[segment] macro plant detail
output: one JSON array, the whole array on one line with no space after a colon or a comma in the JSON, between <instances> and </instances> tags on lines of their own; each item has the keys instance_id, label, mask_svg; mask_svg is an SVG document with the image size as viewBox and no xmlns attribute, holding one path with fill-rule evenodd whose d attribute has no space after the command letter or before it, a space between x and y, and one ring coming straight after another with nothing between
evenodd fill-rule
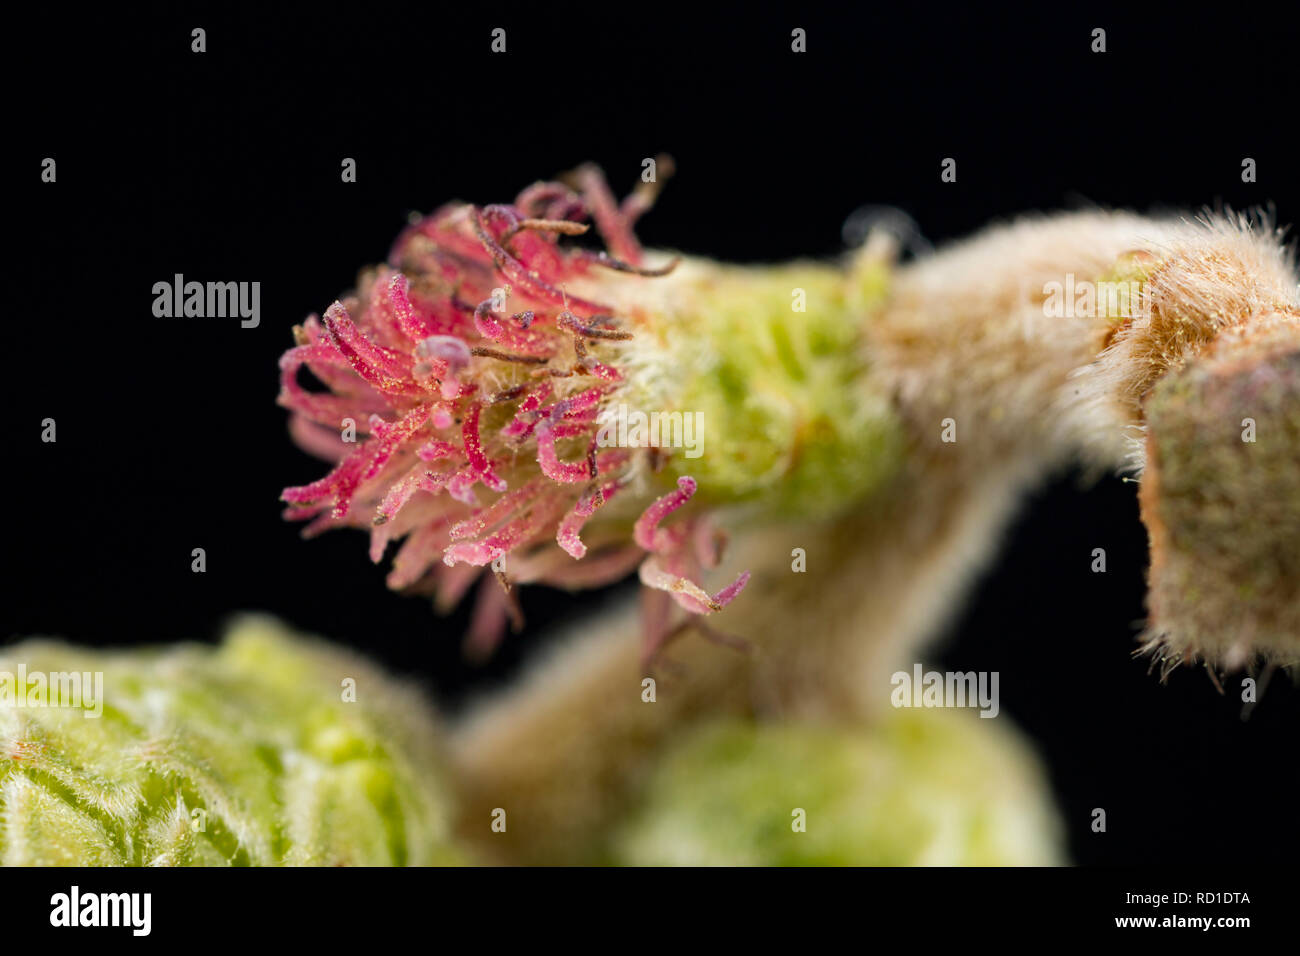
<instances>
[{"instance_id":1,"label":"macro plant detail","mask_svg":"<svg viewBox=\"0 0 1300 956\"><path fill-rule=\"evenodd\" d=\"M844 378L806 405L785 398L792 419L840 423L841 431L799 449L825 468L783 471L758 499L723 496L716 513L734 539L720 569L750 573L750 587L721 614L720 627L748 642L752 654L685 643L674 652L681 669L654 707L613 689L643 668L638 639L646 613L609 613L574 631L561 653L459 724L451 740L464 793L461 834L494 858L515 862L581 861L592 852L590 820L616 825L637 802L644 775L693 727L717 719L871 725L881 721L889 674L918 655L955 611L1023 494L1063 465L1136 474L1152 547L1147 626L1139 645L1163 675L1181 664L1202 664L1216 686L1223 671L1266 672L1300 662L1300 394L1293 370L1300 351L1300 300L1293 254L1268 222L1228 213L1179 220L1097 211L1021 218L913 262L899 263L893 238L879 230L840 264L760 267L699 266L743 281L690 288L695 306L670 313L690 317L700 359L688 370L717 368L753 338L707 335L713 317L732 311L762 328L775 299L764 282L807 289L810 320L786 305L777 321L792 340L831 326L839 331ZM481 840L475 823L489 802L510 799L533 806L535 826L500 840ZM1123 290L1062 313L1050 300L1059 288L1107 286ZM740 361L735 401L769 386L773 363ZM744 444L721 456L715 441L705 457L716 474L751 453ZM1242 440L1247 418L1269 435L1267 445ZM816 573L801 573L791 555L804 555ZM569 788L573 779L600 781L595 787ZM715 378L687 377L707 392Z\"/></svg>"},{"instance_id":2,"label":"macro plant detail","mask_svg":"<svg viewBox=\"0 0 1300 956\"><path fill-rule=\"evenodd\" d=\"M1262 464L1223 493L1256 485L1269 494L1243 496L1229 524L1272 506L1255 558L1228 572L1239 595L1263 579L1259 619L1216 610L1213 628L1197 624L1197 596L1216 589L1214 572L1190 585L1219 544L1167 523L1152 483L1143 496L1143 516L1153 528L1153 612L1148 642L1171 663L1204 659L1227 667L1298 660L1294 472L1285 462L1296 448L1294 362L1297 313L1294 262L1269 226L1232 215L1177 222L1108 212L1025 219L917 263L899 266L888 236L877 231L847 263L736 267L688 256L644 252L631 230L658 188L645 183L618 205L595 166L583 166L564 183L536 183L507 205L448 205L401 234L386 266L364 271L357 292L294 330L299 343L283 357L281 403L293 411L292 430L302 447L340 464L325 479L285 490L289 518L309 520L307 535L336 526L369 527L373 561L400 539L388 585L433 593L442 609L455 604L488 565L494 573L480 589L471 640L487 649L519 615L512 587L533 581L577 589L616 580L638 565L641 582L660 594L643 614L647 657L671 634L668 597L692 615L713 615L738 597L749 578L745 568L712 594L698 582L721 561L727 530L842 515L909 479L934 487L993 468L1014 471L1017 486L1063 460L1140 472L1163 430L1203 411L1168 397L1188 368L1235 349L1218 367L1271 380L1269 445L1255 456ZM667 447L611 448L598 440L602 412L616 405L703 414L708 452L691 461ZM1125 299L1061 317L1044 304L1050 286L1124 283ZM1220 438L1256 391L1224 389ZM593 220L609 251L567 244L587 231ZM306 391L296 377L304 365L330 390ZM941 423L949 423L969 438L937 443ZM338 436L341 421L366 436L352 447Z\"/></svg>"},{"instance_id":3,"label":"macro plant detail","mask_svg":"<svg viewBox=\"0 0 1300 956\"><path fill-rule=\"evenodd\" d=\"M5 651L26 668L105 673L110 690L98 720L66 707L0 707L0 853L6 862L46 864L761 863L1052 863L1061 861L1059 828L1033 757L1012 735L971 714L889 711L888 674L913 663L960 602L1021 494L1064 463L1135 473L1151 550L1145 651L1162 670L1200 662L1211 675L1300 663L1300 310L1294 256L1267 222L1223 214L1186 222L1106 211L1027 217L914 261L900 262L896 239L879 228L840 261L741 266L641 249L631 227L654 197L645 187L619 205L589 165L560 183L535 183L508 205L447 205L399 235L387 264L362 271L357 290L294 329L297 344L281 358L281 397L297 444L335 466L324 478L283 491L287 518L306 521L306 535L348 526L369 531L374 562L395 547L388 587L429 594L446 610L478 583L470 646L487 652L520 617L515 588L534 582L579 590L639 573L641 596L574 627L548 661L441 732L421 698L358 661L293 637L266 620L243 621L223 646L103 654L35 641ZM687 456L676 442L610 441L610 413L629 409L704 422L701 454ZM675 636L691 628L714 640L674 643L674 669L648 698L633 691ZM812 838L788 825L790 812L833 824ZM1060 290L1119 289L1060 308ZM349 703L337 691L354 674L371 692ZM855 813L873 806L908 838ZM608 249L582 246L592 222ZM510 828L485 825L509 807Z\"/></svg>"},{"instance_id":4,"label":"macro plant detail","mask_svg":"<svg viewBox=\"0 0 1300 956\"><path fill-rule=\"evenodd\" d=\"M620 863L635 865L791 865L852 866L867 861L886 866L1016 866L1060 864L1060 823L1044 796L1045 787L1034 758L1007 728L993 729L957 711L893 711L871 726L828 727L752 723L734 720L707 723L672 745L650 778L645 797L611 838L611 856Z\"/></svg>"},{"instance_id":5,"label":"macro plant detail","mask_svg":"<svg viewBox=\"0 0 1300 956\"><path fill-rule=\"evenodd\" d=\"M1294 735L1300 720L1300 232L1294 113L1296 5L1236 11L1037 8L1007 16L923 5L584 10L534 4L384 8L153 4L147 12L20 7L24 85L11 98L19 308L7 331L8 557L0 619L0 859L17 938L189 940L196 931L341 948L447 922L526 935L564 919L584 877L618 928L630 929L620 870L671 868L676 887L724 868L845 867L845 903L820 896L818 928L878 922L937 946L985 936L1111 940L1153 929L1286 938L1296 921L1274 879L1296 859ZM752 927L799 921L798 903L781 896ZM1241 78L1205 64L1207 50L1247 58ZM481 891L536 866L528 893Z\"/></svg>"},{"instance_id":6,"label":"macro plant detail","mask_svg":"<svg viewBox=\"0 0 1300 956\"><path fill-rule=\"evenodd\" d=\"M332 306L294 331L300 344L284 356L281 402L295 412L294 432L306 447L342 462L325 479L284 491L291 519L313 519L306 533L360 521L371 526L371 557L378 561L390 541L404 538L388 582L395 588L425 585L448 607L491 565L496 579L480 591L474 636L488 648L498 640L509 616L520 626L513 584L536 581L563 587L615 580L639 562L641 579L695 614L719 611L745 587L745 575L711 595L692 580L719 546L707 521L693 515L667 529L658 525L695 495L696 482L688 476L643 508L627 541L625 514L604 522L611 503L635 484L644 499L645 472L660 464L622 449L596 448L597 408L626 378L611 358L612 344L634 339L639 318L588 298L592 271L610 270L643 278L668 275L677 263L648 269L630 226L654 197L647 189L616 205L596 170L580 171L581 193L556 183L538 183L508 205L448 207L415 224L399 238L390 258L393 268L372 271L356 298ZM592 217L614 254L559 246L558 237L584 234ZM303 365L332 387L333 395L308 394L295 381ZM354 450L329 433L346 417L367 436ZM478 496L485 491L497 496L485 505Z\"/></svg>"},{"instance_id":7,"label":"macro plant detail","mask_svg":"<svg viewBox=\"0 0 1300 956\"><path fill-rule=\"evenodd\" d=\"M462 858L450 842L451 790L441 766L437 730L431 710L417 691L389 678L355 655L293 635L270 618L248 617L234 623L220 648L186 645L118 652L89 651L54 641L32 640L0 650L0 670L44 675L94 673L101 675L103 694L91 711L22 687L26 700L0 706L0 859L6 865L36 866L409 865L455 864Z\"/></svg>"},{"instance_id":8,"label":"macro plant detail","mask_svg":"<svg viewBox=\"0 0 1300 956\"><path fill-rule=\"evenodd\" d=\"M368 528L375 562L398 540L388 586L432 593L442 609L454 605L482 575L470 640L483 650L520 618L513 587L534 582L575 589L615 581L636 566L647 589L661 593L646 620L647 656L671 633L671 601L691 615L712 615L734 600L749 579L743 570L712 594L698 582L720 559L726 539L716 520L719 504L816 514L880 481L896 439L883 399L860 393L855 329L843 321L840 304L877 295L880 277L870 272L851 285L835 270L811 265L786 270L744 270L677 256L650 267L631 227L655 196L647 183L618 205L594 166L573 173L576 191L561 183L536 183L507 205L449 205L412 225L398 238L387 265L363 272L358 291L294 329L298 344L283 355L280 403L292 411L292 434L305 449L339 464L324 479L284 490L288 518L308 521L306 535L341 526ZM619 407L660 410L680 429L683 413L703 422L710 448L698 461L673 453L666 440L643 447L602 447L602 411ZM792 288L801 284L836 301L796 329L787 320ZM586 234L592 219L610 251L597 252L561 241ZM297 379L306 367L329 391L309 391ZM351 425L355 444L340 436Z\"/></svg>"}]
</instances>

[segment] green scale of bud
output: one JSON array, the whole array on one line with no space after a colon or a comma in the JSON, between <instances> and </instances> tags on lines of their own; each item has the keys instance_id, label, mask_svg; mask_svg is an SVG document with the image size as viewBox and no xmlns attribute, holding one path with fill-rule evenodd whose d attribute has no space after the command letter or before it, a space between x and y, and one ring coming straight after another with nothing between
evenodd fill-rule
<instances>
[{"instance_id":1,"label":"green scale of bud","mask_svg":"<svg viewBox=\"0 0 1300 956\"><path fill-rule=\"evenodd\" d=\"M354 865L451 864L459 859L446 840L447 802L432 716L418 693L396 683L356 657L289 634L267 619L249 617L233 628L219 648L184 644L164 649L99 652L36 639L0 650L0 859L6 865Z\"/></svg>"}]
</instances>

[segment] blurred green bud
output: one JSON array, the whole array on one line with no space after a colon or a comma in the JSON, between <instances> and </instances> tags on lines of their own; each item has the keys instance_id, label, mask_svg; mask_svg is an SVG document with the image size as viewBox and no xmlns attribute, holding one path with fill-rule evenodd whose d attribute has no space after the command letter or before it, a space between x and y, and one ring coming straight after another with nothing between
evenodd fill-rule
<instances>
[{"instance_id":1,"label":"blurred green bud","mask_svg":"<svg viewBox=\"0 0 1300 956\"><path fill-rule=\"evenodd\" d=\"M726 722L708 726L681 743L660 766L648 787L646 803L615 840L616 861L636 865L1048 865L1062 862L1057 823L1037 762L1012 732L967 710L892 710L868 728Z\"/></svg>"},{"instance_id":2,"label":"blurred green bud","mask_svg":"<svg viewBox=\"0 0 1300 956\"><path fill-rule=\"evenodd\" d=\"M0 862L10 865L412 865L459 862L448 841L449 802L440 772L435 728L430 708L415 690L397 684L360 658L290 634L269 618L245 618L235 625L218 648L195 645L105 653L40 639L0 649Z\"/></svg>"}]
</instances>

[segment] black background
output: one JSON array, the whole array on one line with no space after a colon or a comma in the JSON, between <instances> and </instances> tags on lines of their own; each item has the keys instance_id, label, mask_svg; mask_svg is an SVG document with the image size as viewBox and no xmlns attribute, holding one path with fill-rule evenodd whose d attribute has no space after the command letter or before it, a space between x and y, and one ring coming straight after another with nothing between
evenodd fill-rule
<instances>
[{"instance_id":1,"label":"black background","mask_svg":"<svg viewBox=\"0 0 1300 956\"><path fill-rule=\"evenodd\" d=\"M276 398L278 355L291 344L290 327L350 287L360 266L381 260L408 215L454 198L489 203L590 158L603 166L620 195L636 181L642 157L671 152L679 171L637 231L647 244L745 262L838 254L844 217L867 202L904 208L936 244L1022 211L1096 204L1145 210L1274 203L1281 222L1299 219L1294 25L1253 6L1240 22L1181 10L1176 16L1101 10L1041 15L925 6L840 12L736 6L711 13L652 5L352 5L337 14L304 7L246 13L158 5L149 15L37 13L11 31L11 237L23 248L4 334L6 558L0 640L42 633L98 645L216 638L231 612L255 608L363 650L421 681L451 710L470 692L512 678L545 641L545 626L579 617L603 597L525 590L529 628L482 667L463 662L457 645L468 614L437 619L425 601L389 593L360 533L337 532L307 543L280 517L279 490L320 476L323 466L291 446ZM1067 473L1031 500L933 658L942 667L1000 671L1002 707L1046 758L1077 863L1294 863L1299 691L1279 675L1247 723L1233 691L1221 698L1203 672L1178 672L1164 685L1130 656L1143 613L1146 543L1132 486L1110 478L1086 490ZM150 287L179 271L191 278L262 282L261 327L243 330L235 320L155 320ZM38 182L42 157L58 159L58 184ZM1090 573L1091 548L1107 548L1109 573ZM340 183L341 158L357 159L359 182ZM1108 53L1090 53L1092 27L1107 29ZM508 53L490 54L490 31L506 28ZM206 28L208 53L190 53L192 27ZM1240 182L1244 156L1258 160L1259 183ZM1108 833L1090 832L1091 808L1107 809ZM939 162L956 157L958 182L940 183ZM808 53L791 53L790 30L808 30ZM44 417L57 419L57 444L39 442ZM207 574L190 572L193 547L206 548Z\"/></svg>"}]
</instances>

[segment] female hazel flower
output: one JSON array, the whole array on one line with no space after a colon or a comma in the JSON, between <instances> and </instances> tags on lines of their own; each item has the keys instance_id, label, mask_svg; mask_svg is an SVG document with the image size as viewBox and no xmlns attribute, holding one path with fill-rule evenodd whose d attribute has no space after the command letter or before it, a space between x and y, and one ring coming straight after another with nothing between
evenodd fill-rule
<instances>
[{"instance_id":1,"label":"female hazel flower","mask_svg":"<svg viewBox=\"0 0 1300 956\"><path fill-rule=\"evenodd\" d=\"M306 535L342 525L370 528L372 560L379 561L391 542L401 541L388 580L390 588L432 591L442 609L454 605L489 565L499 585L485 578L471 626L471 641L484 650L497 642L509 618L520 620L512 586L529 581L571 588L610 583L639 565L641 580L692 614L708 615L727 605L746 585L746 573L712 594L696 582L701 571L717 563L721 538L707 511L688 508L698 484L690 475L662 475L670 448L600 447L598 416L609 401L641 401L647 390L629 387L629 377L655 377L644 352L629 348L653 320L652 312L614 281L641 285L663 280L679 261L648 268L631 226L654 198L649 184L617 205L598 170L587 166L574 174L576 191L558 183L535 183L508 205L449 205L411 225L397 240L387 265L364 272L357 292L295 328L296 345L282 357L280 403L292 411L291 431L301 447L337 464L323 479L284 490L288 518L308 520ZM598 251L561 242L588 232L590 218L610 251ZM305 366L329 391L309 391L298 380ZM681 517L665 528L660 523L681 509ZM655 617L668 624L665 604Z\"/></svg>"},{"instance_id":2,"label":"female hazel flower","mask_svg":"<svg viewBox=\"0 0 1300 956\"><path fill-rule=\"evenodd\" d=\"M920 531L880 530L881 548L939 526L956 495L972 495L972 514L1000 514L999 502L975 491L989 480L1007 497L1059 462L1148 470L1141 504L1153 543L1147 645L1169 665L1203 660L1232 670L1259 661L1289 666L1296 660L1295 440L1297 310L1294 260L1275 230L1232 215L1180 223L1109 212L1027 219L968 241L927 260L898 267L878 235L846 263L737 267L695 258L645 257L631 229L654 195L648 183L619 205L590 165L562 183L535 183L508 205L443 207L399 236L388 266L364 272L357 292L296 329L299 344L282 358L282 403L294 412L292 428L302 446L338 463L326 478L284 491L289 517L309 519L308 533L343 524L370 527L374 561L399 539L389 586L429 591L447 608L490 566L501 586L485 581L470 630L476 646L491 647L517 612L511 588L534 580L572 589L613 581L635 567L655 598L646 602L643 652L653 653L676 628L670 617L674 600L692 623L725 607L768 562L801 549L812 527L878 506L895 515L919 513ZM700 576L722 560L723 531L793 525L801 538L761 556L750 548L730 584L706 591ZM703 422L703 448L681 454L662 428L648 443L630 440L626 408L662 421ZM1057 288L1113 290L1061 315L1048 292ZM609 251L577 245L593 220ZM305 365L330 391L308 392L297 379ZM340 438L339 427L356 428L358 443Z\"/></svg>"}]
</instances>

